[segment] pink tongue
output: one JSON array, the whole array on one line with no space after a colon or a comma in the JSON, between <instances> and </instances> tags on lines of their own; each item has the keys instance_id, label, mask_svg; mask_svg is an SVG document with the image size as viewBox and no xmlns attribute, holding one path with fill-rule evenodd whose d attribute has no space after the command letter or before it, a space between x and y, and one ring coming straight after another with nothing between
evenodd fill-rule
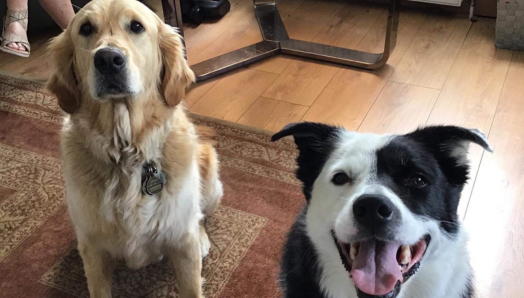
<instances>
[{"instance_id":1,"label":"pink tongue","mask_svg":"<svg viewBox=\"0 0 524 298\"><path fill-rule=\"evenodd\" d=\"M378 241L374 239L360 243L359 251L357 256L353 262L352 267L351 275L355 284L361 291L370 295L384 295L390 293L394 288L398 280L402 283L403 277L397 259L397 254L400 244Z\"/></svg>"}]
</instances>

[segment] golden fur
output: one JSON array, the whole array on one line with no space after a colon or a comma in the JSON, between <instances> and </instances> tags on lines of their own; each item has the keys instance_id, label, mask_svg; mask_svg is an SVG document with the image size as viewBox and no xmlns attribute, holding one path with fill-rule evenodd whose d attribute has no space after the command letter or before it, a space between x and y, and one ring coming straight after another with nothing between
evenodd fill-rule
<instances>
[{"instance_id":1,"label":"golden fur","mask_svg":"<svg viewBox=\"0 0 524 298\"><path fill-rule=\"evenodd\" d=\"M197 130L186 115L182 100L185 90L194 80L194 75L186 63L181 38L174 29L166 25L152 12L138 1L128 0L94 0L86 5L76 16L67 30L51 42L49 49L55 60L54 73L48 83L48 88L57 96L60 107L69 114L64 123L61 139L64 175L69 213L78 238L78 247L83 260L91 297L111 297L111 278L116 259L123 258L130 268L139 268L164 256L174 266L181 298L201 298L201 258L207 254L210 244L203 225L204 217L213 213L222 197L222 185L219 180L217 154L212 145L201 138ZM119 48L125 55L132 85L138 91L131 96L112 98L94 96L90 90L93 86L93 56L96 51L106 47ZM141 191L142 164L153 161L167 176L167 183L160 194L153 196L144 195ZM146 30L141 35L129 31L128 25L132 20L140 22ZM88 38L79 34L79 30L88 20L96 30Z\"/></svg>"}]
</instances>

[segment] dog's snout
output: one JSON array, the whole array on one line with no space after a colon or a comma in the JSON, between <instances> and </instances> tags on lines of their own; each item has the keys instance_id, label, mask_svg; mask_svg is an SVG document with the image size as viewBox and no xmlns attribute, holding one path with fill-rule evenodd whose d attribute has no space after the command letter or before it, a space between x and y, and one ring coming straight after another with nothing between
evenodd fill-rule
<instances>
[{"instance_id":1,"label":"dog's snout","mask_svg":"<svg viewBox=\"0 0 524 298\"><path fill-rule=\"evenodd\" d=\"M353 213L356 220L359 224L372 230L376 231L383 227L397 217L398 212L395 212L395 208L391 202L387 197L380 195L363 195L355 201L353 208Z\"/></svg>"},{"instance_id":2,"label":"dog's snout","mask_svg":"<svg viewBox=\"0 0 524 298\"><path fill-rule=\"evenodd\" d=\"M104 48L97 51L94 57L94 64L99 73L106 75L111 74L116 74L120 73L126 64L126 59L123 53L119 50L115 48Z\"/></svg>"}]
</instances>

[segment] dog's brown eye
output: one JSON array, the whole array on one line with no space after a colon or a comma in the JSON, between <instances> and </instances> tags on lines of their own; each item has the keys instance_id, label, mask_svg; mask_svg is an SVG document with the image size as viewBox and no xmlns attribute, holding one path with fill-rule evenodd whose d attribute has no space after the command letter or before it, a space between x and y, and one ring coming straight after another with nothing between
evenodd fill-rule
<instances>
[{"instance_id":1,"label":"dog's brown eye","mask_svg":"<svg viewBox=\"0 0 524 298\"><path fill-rule=\"evenodd\" d=\"M137 21L132 21L130 27L130 29L132 32L137 34L142 32L144 29L143 25Z\"/></svg>"},{"instance_id":2,"label":"dog's brown eye","mask_svg":"<svg viewBox=\"0 0 524 298\"><path fill-rule=\"evenodd\" d=\"M348 175L342 172L339 172L334 175L332 179L332 183L338 186L343 185L349 182L350 180L351 179L347 176Z\"/></svg>"},{"instance_id":3,"label":"dog's brown eye","mask_svg":"<svg viewBox=\"0 0 524 298\"><path fill-rule=\"evenodd\" d=\"M425 187L428 183L427 179L424 176L420 175L415 175L409 179L407 184L408 184L409 187L421 188Z\"/></svg>"},{"instance_id":4,"label":"dog's brown eye","mask_svg":"<svg viewBox=\"0 0 524 298\"><path fill-rule=\"evenodd\" d=\"M84 24L80 27L80 34L87 37L88 36L92 33L93 29L91 24L92 23L88 22Z\"/></svg>"}]
</instances>

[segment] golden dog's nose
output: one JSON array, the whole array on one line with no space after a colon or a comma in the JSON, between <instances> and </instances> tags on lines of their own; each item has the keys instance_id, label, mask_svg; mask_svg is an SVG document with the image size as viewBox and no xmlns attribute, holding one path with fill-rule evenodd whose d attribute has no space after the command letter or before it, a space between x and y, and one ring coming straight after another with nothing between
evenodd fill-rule
<instances>
[{"instance_id":1,"label":"golden dog's nose","mask_svg":"<svg viewBox=\"0 0 524 298\"><path fill-rule=\"evenodd\" d=\"M107 47L97 51L94 57L94 63L95 67L99 73L106 75L117 74L121 72L124 68L126 64L126 59L122 51L116 48Z\"/></svg>"}]
</instances>

